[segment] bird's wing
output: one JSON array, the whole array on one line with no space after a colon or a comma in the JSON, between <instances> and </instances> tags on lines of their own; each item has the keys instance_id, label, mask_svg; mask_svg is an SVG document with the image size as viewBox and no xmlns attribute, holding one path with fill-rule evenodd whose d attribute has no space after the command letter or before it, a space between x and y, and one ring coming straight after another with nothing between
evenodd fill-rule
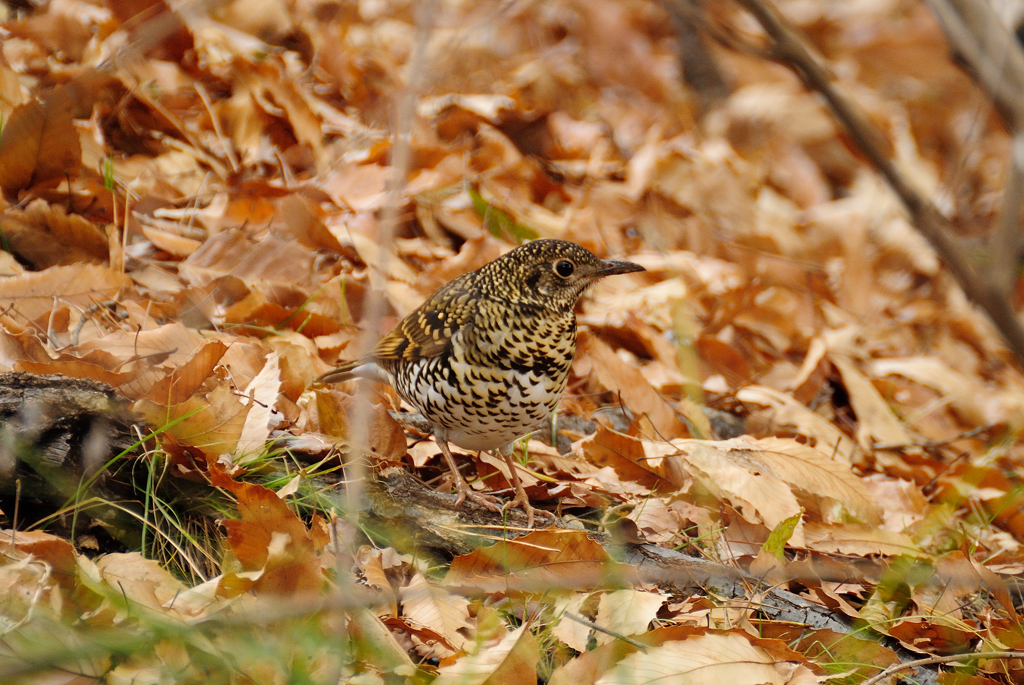
<instances>
[{"instance_id":1,"label":"bird's wing","mask_svg":"<svg viewBox=\"0 0 1024 685\"><path fill-rule=\"evenodd\" d=\"M438 356L451 344L452 337L460 330L470 326L477 310L479 297L471 294L467 274L448 283L433 294L426 302L400 322L393 331L379 341L368 357L386 363L390 361L411 361Z\"/></svg>"},{"instance_id":2,"label":"bird's wing","mask_svg":"<svg viewBox=\"0 0 1024 685\"><path fill-rule=\"evenodd\" d=\"M450 282L431 295L426 302L400 322L391 333L381 339L370 353L361 359L343 362L331 371L317 378L315 383L322 384L346 381L358 377L369 377L375 380L382 380L376 373L361 373L364 371L382 369L390 373L398 361L411 361L438 356L451 344L452 337L459 331L470 327L477 311L480 296L472 293L471 283L468 278L473 274L467 274Z\"/></svg>"}]
</instances>

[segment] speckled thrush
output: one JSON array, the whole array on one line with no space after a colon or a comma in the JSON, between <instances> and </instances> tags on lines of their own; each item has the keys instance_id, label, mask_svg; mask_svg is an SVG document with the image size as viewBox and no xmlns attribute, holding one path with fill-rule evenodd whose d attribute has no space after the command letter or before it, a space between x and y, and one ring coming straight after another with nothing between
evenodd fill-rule
<instances>
[{"instance_id":1,"label":"speckled thrush","mask_svg":"<svg viewBox=\"0 0 1024 685\"><path fill-rule=\"evenodd\" d=\"M498 450L507 463L516 493L508 506L522 506L532 528L534 513L511 456L513 442L548 422L565 388L576 345L575 305L587 288L602 277L645 270L631 262L603 260L577 244L557 240L537 240L522 245L477 270L455 278L432 294L421 306L406 317L362 359L345 363L316 380L326 384L356 377L387 378L405 401L420 411L433 426L434 436L453 474L460 504L467 498L494 511L501 511L497 498L472 491L456 467L448 442L469 450Z\"/></svg>"}]
</instances>

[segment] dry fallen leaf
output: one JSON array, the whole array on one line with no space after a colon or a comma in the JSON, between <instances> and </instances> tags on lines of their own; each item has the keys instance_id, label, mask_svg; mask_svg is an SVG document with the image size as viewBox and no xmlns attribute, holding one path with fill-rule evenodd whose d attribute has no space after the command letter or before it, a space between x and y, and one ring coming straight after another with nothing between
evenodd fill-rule
<instances>
[{"instance_id":1,"label":"dry fallen leaf","mask_svg":"<svg viewBox=\"0 0 1024 685\"><path fill-rule=\"evenodd\" d=\"M453 665L441 667L438 671L438 677L432 682L438 685L479 685L486 682L505 683L512 685L525 685L537 681L536 666L540 658L539 648L527 625L523 626L507 634L495 645L481 646L476 654L460 658Z\"/></svg>"},{"instance_id":2,"label":"dry fallen leaf","mask_svg":"<svg viewBox=\"0 0 1024 685\"><path fill-rule=\"evenodd\" d=\"M457 650L464 650L467 645L467 638L458 630L470 627L468 609L469 601L429 582L418 572L407 585L401 589L401 596L404 616L410 621L429 628L445 638Z\"/></svg>"},{"instance_id":3,"label":"dry fallen leaf","mask_svg":"<svg viewBox=\"0 0 1024 685\"><path fill-rule=\"evenodd\" d=\"M655 435L666 440L689 435L689 430L676 414L675 409L663 398L656 391L637 369L623 364L608 345L586 334L581 334L578 338L578 355L591 362L594 374L603 386L619 396L630 411L649 420ZM710 429L705 420L702 425L695 427L699 430L704 429L702 435L710 435Z\"/></svg>"},{"instance_id":4,"label":"dry fallen leaf","mask_svg":"<svg viewBox=\"0 0 1024 685\"><path fill-rule=\"evenodd\" d=\"M630 636L646 632L650 624L655 618L668 596L668 593L652 592L631 589L625 589L601 594L595 624L615 633ZM598 644L605 644L617 638L604 633L597 633L596 638Z\"/></svg>"},{"instance_id":5,"label":"dry fallen leaf","mask_svg":"<svg viewBox=\"0 0 1024 685\"><path fill-rule=\"evenodd\" d=\"M986 640L1016 646L1011 592L998 578L1024 569L1022 498L1013 478L1020 462L1024 379L990 322L949 278L939 257L820 97L786 70L730 45L678 40L669 9L653 0L519 3L510 14L487 3L447 3L425 23L404 4L225 0L216 7L172 7L164 0L57 0L3 13L0 97L0 368L105 381L127 398L160 435L117 465L115 504L142 515L146 558L120 547L124 539L76 499L41 513L36 471L0 473L0 507L19 527L76 525L73 543L25 530L0 535L0 624L14 656L0 664L0 680L126 682L253 680L421 680L536 683L572 685L640 680L807 682L806 662L856 661L865 675L897 660L888 650L844 636L755 618L757 597L711 600L701 591L667 602L583 530L541 530L442 561L387 538L393 526L371 526L375 552L336 514L382 465L410 470L432 487L444 460L430 439L408 446L394 389L368 384L314 387L313 380L387 331L439 286L494 259L527 235L573 240L603 257L634 260L648 271L606 280L579 303L580 344L550 446L532 439L523 481L571 524L606 526L618 542L642 540L735 562L771 580L800 579L808 600L887 630L909 648L946 654ZM955 244L980 275L994 262L983 233L998 223L1012 138L997 117L978 117L978 90L924 4L785 2L780 11L879 133L882 154L947 215L972 229ZM703 21L735 42L769 43L741 8L708 4ZM476 463L479 488L501 488L510 475L499 458L461 453L459 461ZM562 616L545 641L543 620L564 610L649 644L647 652ZM904 602L888 601L877 581L885 565L909 564ZM79 654L85 632L110 629L127 636L116 650L87 636L89 657L46 663L38 654ZM499 530L447 527L430 547ZM202 630L151 631L167 618L202 622ZM368 455L350 454L354 420L366 431ZM990 659L978 677L1013 679L1016 673ZM224 465L266 453L228 478ZM266 446L272 435L288 452L276 458ZM209 524L211 509L227 520L223 530ZM782 562L785 545L805 553ZM266 477L276 490L242 482ZM652 620L682 624L648 630Z\"/></svg>"},{"instance_id":6,"label":"dry fallen leaf","mask_svg":"<svg viewBox=\"0 0 1024 685\"><path fill-rule=\"evenodd\" d=\"M749 642L745 636L734 633L693 637L686 640L667 642L644 653L634 652L596 680L596 685L635 685L652 682L724 682L755 685L770 683L778 685L809 684L817 682L817 678L807 667L800 664L778 660L771 654Z\"/></svg>"},{"instance_id":7,"label":"dry fallen leaf","mask_svg":"<svg viewBox=\"0 0 1024 685\"><path fill-rule=\"evenodd\" d=\"M855 412L858 418L857 440L861 448L870 451L875 444L908 445L915 442L910 433L899 421L881 395L866 376L860 372L849 358L836 353L830 357L841 374Z\"/></svg>"},{"instance_id":8,"label":"dry fallen leaf","mask_svg":"<svg viewBox=\"0 0 1024 685\"><path fill-rule=\"evenodd\" d=\"M267 356L265 366L243 391L243 395L247 399L249 406L237 445L234 451L236 463L244 463L259 458L268 440L271 429L271 419L281 383L280 376L280 358L275 352Z\"/></svg>"},{"instance_id":9,"label":"dry fallen leaf","mask_svg":"<svg viewBox=\"0 0 1024 685\"><path fill-rule=\"evenodd\" d=\"M810 445L848 464L858 463L862 458L862 454L855 443L834 425L784 393L766 387L753 385L744 388L737 392L737 399L767 408L771 422L780 428L789 429L810 440Z\"/></svg>"},{"instance_id":10,"label":"dry fallen leaf","mask_svg":"<svg viewBox=\"0 0 1024 685\"><path fill-rule=\"evenodd\" d=\"M0 309L21 320L35 320L50 313L54 306L54 297L59 297L63 303L78 307L82 310L113 298L123 289L130 287L131 282L128 277L100 266L76 264L68 266L56 266L41 272L30 272L0 280Z\"/></svg>"},{"instance_id":11,"label":"dry fallen leaf","mask_svg":"<svg viewBox=\"0 0 1024 685\"><path fill-rule=\"evenodd\" d=\"M32 265L35 270L42 270L54 265L68 265L76 263L104 263L108 256L108 237L103 229L75 214L68 215L63 207L50 205L42 200L35 200L23 211L10 211L4 223L4 228L8 249Z\"/></svg>"},{"instance_id":12,"label":"dry fallen leaf","mask_svg":"<svg viewBox=\"0 0 1024 685\"><path fill-rule=\"evenodd\" d=\"M147 559L136 553L129 554L108 554L97 560L96 565L102 579L112 588L119 588L126 598L143 606L150 610L158 611L172 607L175 599L186 587L155 560Z\"/></svg>"},{"instance_id":13,"label":"dry fallen leaf","mask_svg":"<svg viewBox=\"0 0 1024 685\"><path fill-rule=\"evenodd\" d=\"M72 123L72 104L66 88L56 88L45 100L30 102L16 107L4 125L0 141L0 188L7 194L38 184L57 183L76 172L80 165L82 153L78 135Z\"/></svg>"},{"instance_id":14,"label":"dry fallen leaf","mask_svg":"<svg viewBox=\"0 0 1024 685\"><path fill-rule=\"evenodd\" d=\"M312 538L303 523L273 491L255 484L238 482L231 479L211 459L210 472L213 485L224 488L236 497L240 519L227 519L220 521L227 531L231 551L245 570L261 572L253 587L256 592L288 597L316 592L321 588L323 577Z\"/></svg>"}]
</instances>

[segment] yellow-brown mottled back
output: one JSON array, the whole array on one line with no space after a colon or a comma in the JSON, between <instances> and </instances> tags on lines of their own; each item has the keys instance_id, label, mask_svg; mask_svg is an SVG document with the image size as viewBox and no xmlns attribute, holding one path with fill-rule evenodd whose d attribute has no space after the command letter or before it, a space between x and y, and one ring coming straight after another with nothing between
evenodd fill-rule
<instances>
[{"instance_id":1,"label":"yellow-brown mottled back","mask_svg":"<svg viewBox=\"0 0 1024 685\"><path fill-rule=\"evenodd\" d=\"M434 425L435 437L452 469L461 502L467 497L492 509L496 507L495 499L470 491L458 471L446 442L471 450L499 449L506 458L517 493L512 503L524 506L532 525L533 512L509 455L512 442L546 424L563 393L575 351L576 335L575 304L586 289L602 277L644 270L634 263L602 260L577 244L554 240L537 240L517 248L481 268L457 278L440 288L376 345L368 357L342 365L319 380L325 382L386 374L401 397L419 410Z\"/></svg>"}]
</instances>

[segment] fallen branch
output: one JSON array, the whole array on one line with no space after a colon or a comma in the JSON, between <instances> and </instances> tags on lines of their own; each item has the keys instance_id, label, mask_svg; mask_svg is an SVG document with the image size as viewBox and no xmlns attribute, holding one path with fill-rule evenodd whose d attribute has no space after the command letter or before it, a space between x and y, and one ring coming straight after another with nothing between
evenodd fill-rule
<instances>
[{"instance_id":1,"label":"fallen branch","mask_svg":"<svg viewBox=\"0 0 1024 685\"><path fill-rule=\"evenodd\" d=\"M389 542L400 552L444 556L455 556L468 553L480 545L483 538L496 539L516 537L531 532L525 528L525 514L517 509L509 511L506 518L468 501L456 508L455 495L432 491L402 469L390 469L378 479L368 481L363 491L366 500L360 521L364 529L388 531ZM715 597L735 600L750 599L752 607L769 621L800 623L814 630L824 629L845 635L854 634L857 630L847 618L829 608L782 588L768 586L760 579L731 566L686 555L680 552L650 544L618 543L605 533L591 532L588 536L600 543L615 561L632 566L640 582L679 594L705 593ZM885 639L885 643L906 664L918 655L903 648L893 640ZM513 585L519 590L550 591L550 579L537 588L521 579ZM926 670L917 675L917 683L936 684L937 670ZM457 588L462 595L473 596L474 588L468 586ZM826 568L814 580L827 579ZM580 588L585 587L585 578L567 580L581 583Z\"/></svg>"}]
</instances>

